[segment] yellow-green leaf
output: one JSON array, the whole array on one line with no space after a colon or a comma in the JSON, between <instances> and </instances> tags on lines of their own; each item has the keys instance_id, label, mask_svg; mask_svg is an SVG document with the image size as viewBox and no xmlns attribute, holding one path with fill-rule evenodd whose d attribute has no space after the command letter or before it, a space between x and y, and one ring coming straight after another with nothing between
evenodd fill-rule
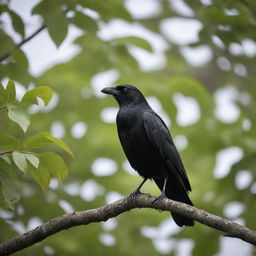
<instances>
[{"instance_id":1,"label":"yellow-green leaf","mask_svg":"<svg viewBox=\"0 0 256 256\"><path fill-rule=\"evenodd\" d=\"M5 158L2 157L4 156L0 156L0 171L5 171L7 174L8 172L11 167L10 162L10 160L7 156L7 159ZM4 157L6 157L5 155Z\"/></svg>"},{"instance_id":2,"label":"yellow-green leaf","mask_svg":"<svg viewBox=\"0 0 256 256\"><path fill-rule=\"evenodd\" d=\"M43 132L29 137L25 140L23 144L25 149L32 149L41 148L53 143L52 141L48 139L48 138L50 134L46 132Z\"/></svg>"},{"instance_id":3,"label":"yellow-green leaf","mask_svg":"<svg viewBox=\"0 0 256 256\"><path fill-rule=\"evenodd\" d=\"M68 173L68 169L64 161L60 156L55 153L51 152L46 152L39 155L40 160L40 164L41 164L47 168L49 173L58 179L60 183L65 179Z\"/></svg>"},{"instance_id":4,"label":"yellow-green leaf","mask_svg":"<svg viewBox=\"0 0 256 256\"><path fill-rule=\"evenodd\" d=\"M13 152L12 154L13 160L16 165L22 172L26 173L27 169L27 165L26 158L25 154L18 152Z\"/></svg>"},{"instance_id":5,"label":"yellow-green leaf","mask_svg":"<svg viewBox=\"0 0 256 256\"><path fill-rule=\"evenodd\" d=\"M12 80L9 80L9 81L6 88L6 94L8 99L8 103L10 103L16 100L16 91L14 83Z\"/></svg>"},{"instance_id":6,"label":"yellow-green leaf","mask_svg":"<svg viewBox=\"0 0 256 256\"><path fill-rule=\"evenodd\" d=\"M39 158L36 156L32 154L25 154L26 159L36 168L38 168L39 164Z\"/></svg>"},{"instance_id":7,"label":"yellow-green leaf","mask_svg":"<svg viewBox=\"0 0 256 256\"><path fill-rule=\"evenodd\" d=\"M0 177L1 175L1 174L6 175L6 174L11 177L15 179L17 177L17 173L14 169L9 158L10 157L8 157L4 155L0 156Z\"/></svg>"},{"instance_id":8,"label":"yellow-green leaf","mask_svg":"<svg viewBox=\"0 0 256 256\"><path fill-rule=\"evenodd\" d=\"M32 164L28 164L28 170L37 183L40 185L41 189L45 192L47 189L49 185L51 177L49 172L48 167L49 166L45 165L45 162L41 161L41 158L40 161L38 168L35 168Z\"/></svg>"},{"instance_id":9,"label":"yellow-green leaf","mask_svg":"<svg viewBox=\"0 0 256 256\"><path fill-rule=\"evenodd\" d=\"M0 106L4 105L6 102L7 104L8 98L6 91L3 86L4 85L0 84Z\"/></svg>"},{"instance_id":10,"label":"yellow-green leaf","mask_svg":"<svg viewBox=\"0 0 256 256\"><path fill-rule=\"evenodd\" d=\"M47 86L40 86L26 92L26 93L23 97L21 102L23 103L26 102L30 104L38 104L37 96L38 97L39 97L43 100L45 105L47 105L51 99L52 97L53 92L51 88Z\"/></svg>"},{"instance_id":11,"label":"yellow-green leaf","mask_svg":"<svg viewBox=\"0 0 256 256\"><path fill-rule=\"evenodd\" d=\"M25 134L26 132L28 127L30 123L30 122L25 113L20 111L16 109L8 108L8 115L9 119L15 122L21 127L24 132Z\"/></svg>"},{"instance_id":12,"label":"yellow-green leaf","mask_svg":"<svg viewBox=\"0 0 256 256\"><path fill-rule=\"evenodd\" d=\"M57 145L68 153L72 156L74 156L72 151L71 150L64 141L63 141L52 136L48 133L47 132L43 132L32 136L28 138L24 141L24 148L26 149L30 149L41 148L53 143L57 144Z\"/></svg>"},{"instance_id":13,"label":"yellow-green leaf","mask_svg":"<svg viewBox=\"0 0 256 256\"><path fill-rule=\"evenodd\" d=\"M52 141L65 151L73 157L74 157L74 155L70 148L68 146L64 141L51 136L48 138Z\"/></svg>"},{"instance_id":14,"label":"yellow-green leaf","mask_svg":"<svg viewBox=\"0 0 256 256\"><path fill-rule=\"evenodd\" d=\"M11 162L8 156L4 155L1 155L0 158L0 162L2 160L9 164L10 166L11 164Z\"/></svg>"},{"instance_id":15,"label":"yellow-green leaf","mask_svg":"<svg viewBox=\"0 0 256 256\"><path fill-rule=\"evenodd\" d=\"M7 134L1 133L0 134L0 151L6 151L15 150L19 150L20 148L20 144L19 140L15 137Z\"/></svg>"}]
</instances>

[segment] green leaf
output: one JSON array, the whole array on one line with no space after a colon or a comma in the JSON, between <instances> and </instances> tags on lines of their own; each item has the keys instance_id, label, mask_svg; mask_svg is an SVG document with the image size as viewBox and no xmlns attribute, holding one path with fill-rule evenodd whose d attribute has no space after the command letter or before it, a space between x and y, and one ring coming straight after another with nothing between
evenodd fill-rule
<instances>
[{"instance_id":1,"label":"green leaf","mask_svg":"<svg viewBox=\"0 0 256 256\"><path fill-rule=\"evenodd\" d=\"M43 100L45 105L47 105L51 99L52 97L53 92L51 88L47 86L40 86L38 87L37 87L28 91L23 97L21 102L27 102L30 104L38 104L37 96L38 97L39 97Z\"/></svg>"},{"instance_id":2,"label":"green leaf","mask_svg":"<svg viewBox=\"0 0 256 256\"><path fill-rule=\"evenodd\" d=\"M150 43L146 40L138 37L136 37L130 36L132 37L117 38L111 41L114 44L119 45L119 44L123 45L127 45L131 44L138 47L142 48L148 51L152 51L152 47Z\"/></svg>"},{"instance_id":3,"label":"green leaf","mask_svg":"<svg viewBox=\"0 0 256 256\"><path fill-rule=\"evenodd\" d=\"M65 179L68 174L68 169L64 161L60 156L55 153L51 152L47 152L39 155L40 160L40 164L42 163L48 170L50 174L58 179L60 183Z\"/></svg>"},{"instance_id":4,"label":"green leaf","mask_svg":"<svg viewBox=\"0 0 256 256\"><path fill-rule=\"evenodd\" d=\"M0 106L4 105L8 100L8 98L7 93L2 84L0 84L0 103L1 105Z\"/></svg>"},{"instance_id":5,"label":"green leaf","mask_svg":"<svg viewBox=\"0 0 256 256\"><path fill-rule=\"evenodd\" d=\"M8 11L12 19L12 24L15 31L20 34L23 39L25 35L25 29L24 24L21 18L13 11L9 9Z\"/></svg>"},{"instance_id":6,"label":"green leaf","mask_svg":"<svg viewBox=\"0 0 256 256\"><path fill-rule=\"evenodd\" d=\"M39 158L36 156L32 154L25 154L25 156L30 163L36 168L38 168L39 164Z\"/></svg>"},{"instance_id":7,"label":"green leaf","mask_svg":"<svg viewBox=\"0 0 256 256\"><path fill-rule=\"evenodd\" d=\"M25 114L19 110L10 108L8 108L8 115L9 119L10 119L15 122L23 129L24 133L26 133L28 127L30 123L30 122Z\"/></svg>"},{"instance_id":8,"label":"green leaf","mask_svg":"<svg viewBox=\"0 0 256 256\"><path fill-rule=\"evenodd\" d=\"M57 46L58 46L63 42L67 35L68 29L68 22L66 17L65 16L65 11L63 10L63 6L61 2L59 1L41 1L33 10L32 14L39 14L44 18L44 22L47 26L47 27L49 34L56 45Z\"/></svg>"},{"instance_id":9,"label":"green leaf","mask_svg":"<svg viewBox=\"0 0 256 256\"><path fill-rule=\"evenodd\" d=\"M27 165L26 158L25 154L18 152L13 152L12 155L14 162L19 169L23 172L26 173L27 169Z\"/></svg>"},{"instance_id":10,"label":"green leaf","mask_svg":"<svg viewBox=\"0 0 256 256\"><path fill-rule=\"evenodd\" d=\"M29 63L26 55L21 49L16 47L16 48L13 49L11 53L10 53L12 58L15 59L15 66L20 68L18 69L20 70L9 70L12 71L14 73L13 77L19 76L23 76L25 75L21 73L27 71Z\"/></svg>"},{"instance_id":11,"label":"green leaf","mask_svg":"<svg viewBox=\"0 0 256 256\"><path fill-rule=\"evenodd\" d=\"M5 76L15 80L18 81L23 84L27 84L31 82L31 76L28 72L28 60L24 52L20 49L16 47L14 47L9 51L10 57L8 58L12 60L13 61L8 61L4 66L4 71L2 66L2 72L3 70Z\"/></svg>"},{"instance_id":12,"label":"green leaf","mask_svg":"<svg viewBox=\"0 0 256 256\"><path fill-rule=\"evenodd\" d=\"M23 145L26 150L29 149L33 149L42 148L53 143L52 141L47 138L51 135L50 134L46 132L42 132L42 133L37 134L29 137L25 140Z\"/></svg>"},{"instance_id":13,"label":"green leaf","mask_svg":"<svg viewBox=\"0 0 256 256\"><path fill-rule=\"evenodd\" d=\"M74 155L70 148L69 148L65 142L52 136L48 133L47 132L43 132L32 136L28 138L24 141L24 148L27 149L33 149L40 148L44 147L53 143L57 144L57 145L72 156L74 157Z\"/></svg>"},{"instance_id":14,"label":"green leaf","mask_svg":"<svg viewBox=\"0 0 256 256\"><path fill-rule=\"evenodd\" d=\"M11 17L12 24L15 31L20 34L23 39L25 34L24 24L22 20L18 14L17 16L17 13L10 9L9 9L7 5L1 5L0 8L0 14L6 12L7 14L8 12Z\"/></svg>"},{"instance_id":15,"label":"green leaf","mask_svg":"<svg viewBox=\"0 0 256 256\"><path fill-rule=\"evenodd\" d=\"M113 17L119 17L127 21L132 21L131 15L125 7L124 9L124 6L123 1L109 0L106 2L101 1L97 2L92 0L93 1L80 1L80 4L86 8L88 8L96 11L100 14L101 20L107 22L113 19Z\"/></svg>"},{"instance_id":16,"label":"green leaf","mask_svg":"<svg viewBox=\"0 0 256 256\"><path fill-rule=\"evenodd\" d=\"M4 173L8 173L8 171L9 171L11 167L10 163L10 159L7 157L9 161L9 162L5 160L7 159L2 157L4 156L1 156L0 159L0 168L1 172L2 170L6 172Z\"/></svg>"},{"instance_id":17,"label":"green leaf","mask_svg":"<svg viewBox=\"0 0 256 256\"><path fill-rule=\"evenodd\" d=\"M9 80L9 81L6 88L6 94L8 99L8 103L10 103L16 100L16 91L14 83L12 80Z\"/></svg>"},{"instance_id":18,"label":"green leaf","mask_svg":"<svg viewBox=\"0 0 256 256\"><path fill-rule=\"evenodd\" d=\"M11 162L8 156L4 155L1 155L0 157L0 161L2 159L4 161L10 165L11 165Z\"/></svg>"},{"instance_id":19,"label":"green leaf","mask_svg":"<svg viewBox=\"0 0 256 256\"><path fill-rule=\"evenodd\" d=\"M15 167L14 169L13 167L9 158L9 157L3 155L1 156L0 157L0 177L3 172L9 176L13 178L16 178L17 177L17 173L15 169L14 171Z\"/></svg>"},{"instance_id":20,"label":"green leaf","mask_svg":"<svg viewBox=\"0 0 256 256\"><path fill-rule=\"evenodd\" d=\"M74 155L70 148L68 146L64 141L51 136L48 138L52 141L65 151L73 157L74 157Z\"/></svg>"},{"instance_id":21,"label":"green leaf","mask_svg":"<svg viewBox=\"0 0 256 256\"><path fill-rule=\"evenodd\" d=\"M92 32L94 32L98 30L98 26L96 22L96 21L82 13L83 12L76 12L75 16L72 19L72 23L73 23L77 26L84 30Z\"/></svg>"},{"instance_id":22,"label":"green leaf","mask_svg":"<svg viewBox=\"0 0 256 256\"><path fill-rule=\"evenodd\" d=\"M5 203L7 207L8 208L13 210L15 205L19 202L20 198L20 194L21 194L19 190L18 185L16 181L10 177L6 175L3 175L3 173L1 173L0 178L0 190L3 197Z\"/></svg>"},{"instance_id":23,"label":"green leaf","mask_svg":"<svg viewBox=\"0 0 256 256\"><path fill-rule=\"evenodd\" d=\"M40 163L38 167L39 168L36 168L31 164L28 165L28 170L31 174L35 180L40 186L43 191L45 192L47 189L49 185L51 177L48 168L48 167L40 158Z\"/></svg>"},{"instance_id":24,"label":"green leaf","mask_svg":"<svg viewBox=\"0 0 256 256\"><path fill-rule=\"evenodd\" d=\"M61 22L58 22L56 19L55 21L51 23L47 23L48 27L48 30L50 35L52 39L56 45L57 46L61 46L59 45L63 42L67 35L68 29L68 24L65 19L61 16L58 16L61 18Z\"/></svg>"},{"instance_id":25,"label":"green leaf","mask_svg":"<svg viewBox=\"0 0 256 256\"><path fill-rule=\"evenodd\" d=\"M14 49L15 45L15 44L11 37L7 34L1 29L0 32L0 39L1 43L0 52L0 56L4 56L9 52L10 52ZM1 4L0 6L1 8ZM7 77L9 77L8 75ZM3 74L2 75L3 77Z\"/></svg>"},{"instance_id":26,"label":"green leaf","mask_svg":"<svg viewBox=\"0 0 256 256\"><path fill-rule=\"evenodd\" d=\"M20 148L20 143L18 139L16 137L2 133L0 133L0 150L2 151L19 150Z\"/></svg>"}]
</instances>

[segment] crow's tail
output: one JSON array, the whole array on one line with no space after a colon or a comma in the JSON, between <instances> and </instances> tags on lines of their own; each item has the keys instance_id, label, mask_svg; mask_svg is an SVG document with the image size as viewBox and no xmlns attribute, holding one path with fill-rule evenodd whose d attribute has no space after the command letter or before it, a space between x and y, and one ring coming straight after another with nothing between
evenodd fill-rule
<instances>
[{"instance_id":1,"label":"crow's tail","mask_svg":"<svg viewBox=\"0 0 256 256\"><path fill-rule=\"evenodd\" d=\"M189 205L193 206L193 204L188 195L185 189L176 181L172 179L168 179L166 187L166 197L173 200L185 203ZM181 215L174 213L171 212L173 218L176 224L181 227L184 226L192 226L194 225L194 221L191 219ZM155 182L161 191L162 191L164 182L164 179L154 179Z\"/></svg>"}]
</instances>

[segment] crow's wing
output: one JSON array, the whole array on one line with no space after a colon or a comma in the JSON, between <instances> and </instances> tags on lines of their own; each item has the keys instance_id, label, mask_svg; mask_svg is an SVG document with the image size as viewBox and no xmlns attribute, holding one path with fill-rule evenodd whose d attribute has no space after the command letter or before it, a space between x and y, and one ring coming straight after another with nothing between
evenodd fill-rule
<instances>
[{"instance_id":1,"label":"crow's wing","mask_svg":"<svg viewBox=\"0 0 256 256\"><path fill-rule=\"evenodd\" d=\"M180 184L187 190L191 191L191 187L185 170L179 154L174 144L168 129L163 121L155 112L151 111L145 111L143 115L143 124L148 138L151 144L160 155L166 166L171 175L177 178Z\"/></svg>"}]
</instances>

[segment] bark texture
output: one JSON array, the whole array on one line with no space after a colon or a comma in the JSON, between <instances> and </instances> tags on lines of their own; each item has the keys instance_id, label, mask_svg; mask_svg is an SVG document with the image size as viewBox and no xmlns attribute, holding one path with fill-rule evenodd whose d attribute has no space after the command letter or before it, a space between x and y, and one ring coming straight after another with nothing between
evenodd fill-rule
<instances>
[{"instance_id":1,"label":"bark texture","mask_svg":"<svg viewBox=\"0 0 256 256\"><path fill-rule=\"evenodd\" d=\"M9 255L23 249L43 240L48 237L60 231L79 225L86 225L95 222L105 221L132 209L139 208L150 208L165 211L171 211L193 219L203 224L221 231L226 236L239 238L253 245L256 245L256 231L252 230L248 228L223 218L194 207L182 203L167 199L165 199L158 201L154 201L156 197L140 193L132 200L122 199L111 204L103 206L99 208L78 212L57 217L47 222L28 232L16 237L10 239L0 244L0 256Z\"/></svg>"}]
</instances>

